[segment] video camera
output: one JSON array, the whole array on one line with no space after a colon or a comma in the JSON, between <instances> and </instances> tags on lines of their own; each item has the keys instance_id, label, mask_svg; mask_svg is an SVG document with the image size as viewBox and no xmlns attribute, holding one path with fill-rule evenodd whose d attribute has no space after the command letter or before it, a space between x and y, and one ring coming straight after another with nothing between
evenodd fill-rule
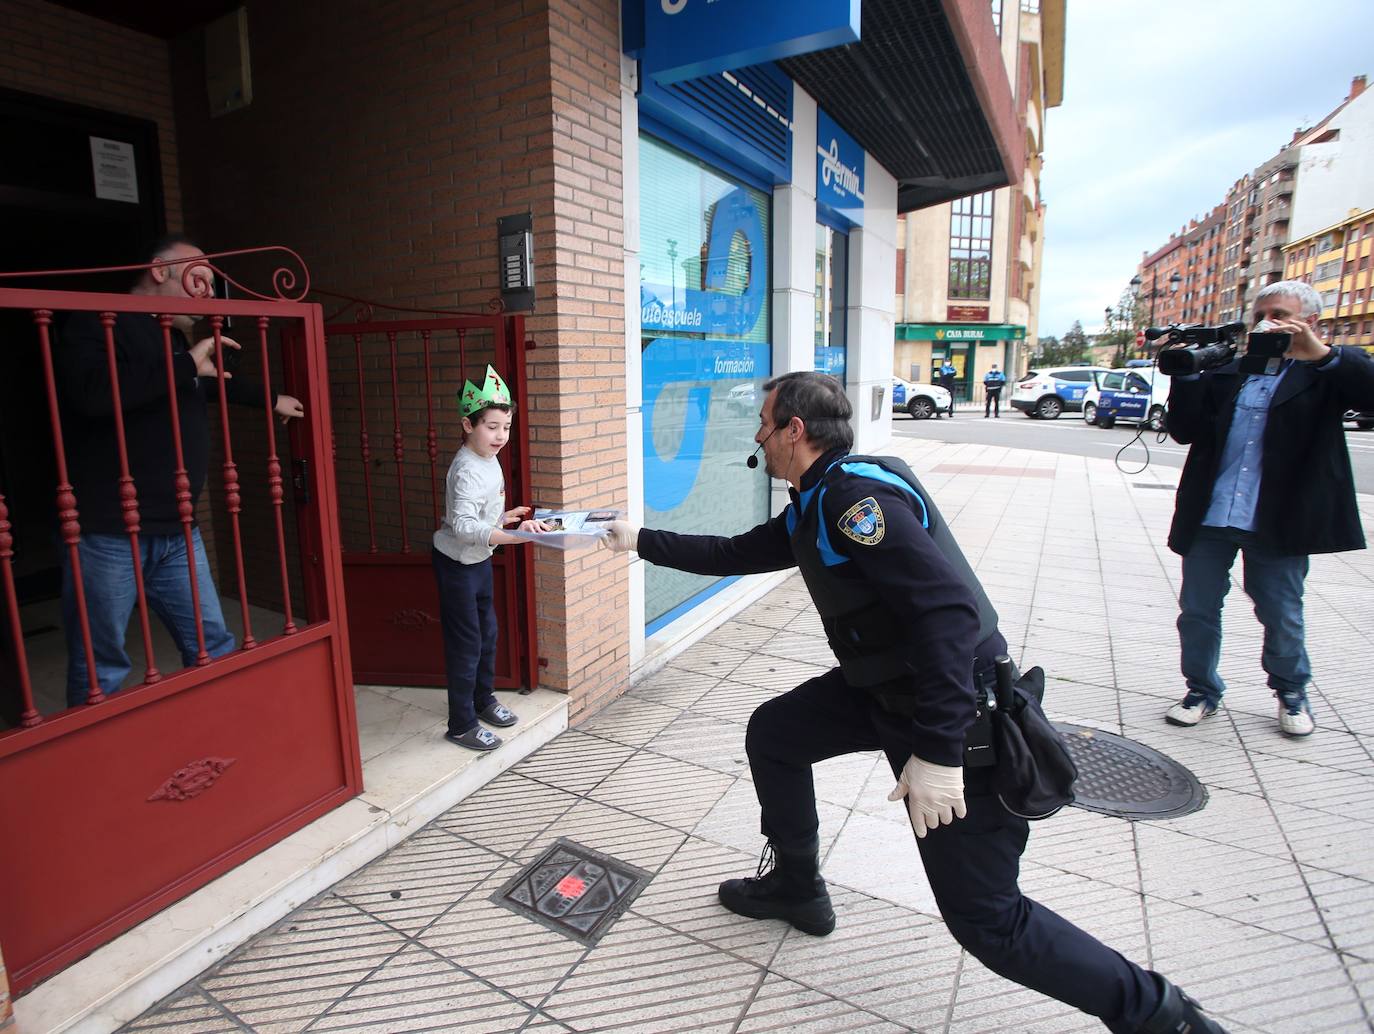
<instances>
[{"instance_id":1,"label":"video camera","mask_svg":"<svg viewBox=\"0 0 1374 1034\"><path fill-rule=\"evenodd\" d=\"M1158 371L1169 376L1189 375L1226 365L1237 355L1240 339L1246 337L1246 350L1239 369L1244 373L1273 374L1278 372L1280 361L1291 343L1292 334L1285 333L1257 332L1246 334L1247 325L1241 321L1218 326L1190 325L1171 325L1163 328L1151 327L1145 331L1146 340L1165 338L1157 355Z\"/></svg>"}]
</instances>

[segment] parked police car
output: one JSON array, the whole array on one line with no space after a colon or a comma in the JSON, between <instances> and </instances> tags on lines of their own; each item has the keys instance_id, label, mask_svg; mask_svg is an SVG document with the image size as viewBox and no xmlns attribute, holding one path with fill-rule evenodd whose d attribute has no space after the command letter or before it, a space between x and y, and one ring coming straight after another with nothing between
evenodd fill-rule
<instances>
[{"instance_id":1,"label":"parked police car","mask_svg":"<svg viewBox=\"0 0 1374 1034\"><path fill-rule=\"evenodd\" d=\"M914 383L894 376L892 403L893 412L906 411L913 419L924 420L948 411L951 397L948 390L940 386L929 384Z\"/></svg>"},{"instance_id":2,"label":"parked police car","mask_svg":"<svg viewBox=\"0 0 1374 1034\"><path fill-rule=\"evenodd\" d=\"M1090 395L1085 403L1083 416L1086 423L1109 428L1119 421L1147 425L1153 431L1164 431L1169 391L1169 377L1150 364L1138 367L1109 371L1101 377L1095 400Z\"/></svg>"},{"instance_id":3,"label":"parked police car","mask_svg":"<svg viewBox=\"0 0 1374 1034\"><path fill-rule=\"evenodd\" d=\"M1017 382L1009 400L1012 407L1030 416L1045 419L1057 419L1064 411L1077 412L1082 408L1084 396L1100 375L1110 372L1105 368L1087 365L1031 370Z\"/></svg>"}]
</instances>

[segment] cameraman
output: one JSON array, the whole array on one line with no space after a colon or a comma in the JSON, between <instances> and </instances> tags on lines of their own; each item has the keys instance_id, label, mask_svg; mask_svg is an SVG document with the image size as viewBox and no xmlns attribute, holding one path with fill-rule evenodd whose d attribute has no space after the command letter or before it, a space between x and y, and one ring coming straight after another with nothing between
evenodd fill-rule
<instances>
[{"instance_id":1,"label":"cameraman","mask_svg":"<svg viewBox=\"0 0 1374 1034\"><path fill-rule=\"evenodd\" d=\"M1199 374L1173 377L1167 417L1169 435L1190 448L1178 489L1168 546L1183 557L1178 627L1186 695L1165 714L1168 723L1190 727L1217 712L1225 686L1217 671L1222 639L1221 613L1237 551L1244 556L1244 586L1264 631L1261 662L1277 699L1279 730L1290 736L1307 736L1315 729L1306 689L1311 672L1303 634L1303 587L1311 554L1346 551L1365 547L1342 420L1346 409L1374 409L1374 364L1359 348L1329 348L1314 333L1323 302L1315 289L1300 281L1280 281L1264 287L1255 298L1254 321L1268 330L1293 336L1276 375L1242 375L1237 359Z\"/></svg>"}]
</instances>

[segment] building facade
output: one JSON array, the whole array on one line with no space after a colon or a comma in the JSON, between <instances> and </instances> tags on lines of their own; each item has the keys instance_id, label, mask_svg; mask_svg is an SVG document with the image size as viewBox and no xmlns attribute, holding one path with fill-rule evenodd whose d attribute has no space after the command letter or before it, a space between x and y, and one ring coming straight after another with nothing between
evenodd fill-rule
<instances>
[{"instance_id":1,"label":"building facade","mask_svg":"<svg viewBox=\"0 0 1374 1034\"><path fill-rule=\"evenodd\" d=\"M1174 323L1207 323L1216 320L1220 306L1224 234L1226 207L1223 203L1201 219L1193 219L1156 252L1144 256L1137 270L1136 296L1141 318L1149 325L1159 326Z\"/></svg>"},{"instance_id":2,"label":"building facade","mask_svg":"<svg viewBox=\"0 0 1374 1034\"><path fill-rule=\"evenodd\" d=\"M1019 183L970 195L899 218L898 237L894 374L913 381L927 381L946 358L957 368L956 398L980 398L982 377L994 362L1010 376L1023 372L1036 345L1046 206L1040 194L1046 111L1062 103L1065 5L1061 0L1036 3L993 3L993 13L1000 32L1001 54L1009 79L1015 83L1017 115L1024 146L1025 172Z\"/></svg>"},{"instance_id":3,"label":"building facade","mask_svg":"<svg viewBox=\"0 0 1374 1034\"><path fill-rule=\"evenodd\" d=\"M436 475L458 447L455 393L489 361L520 363L504 371L520 393L507 483L523 503L565 510L622 509L632 520L684 532L739 533L780 510L786 487L747 467L764 381L784 371L822 369L841 377L854 404L857 448L878 449L889 435L900 214L996 191L992 217L1019 248L963 267L1008 296L987 319L1031 326L1041 204L1025 155L1038 156L1044 107L1059 103L1063 5L1006 5L1023 30L999 37L987 0L877 0L770 4L774 17L736 20L724 4L548 0L515 5L429 0L401 9L323 4L145 6L0 0L7 39L0 66L6 152L34 159L3 166L1 272L136 264L161 234L183 230L212 252L279 244L303 258L327 356L305 425L335 432L309 455L334 458L339 497L333 539L321 547L300 537L288 518L313 492L294 439L246 427L211 458L211 469L245 472L210 484L197 514L217 586L238 586L241 610L292 608L309 633L310 600L295 600L316 547L354 555L362 572L389 555L416 580L344 591L354 663L368 644L355 622L364 609L382 610L381 637L434 653L427 558ZM662 570L606 551L502 550L513 567L501 627L528 680L567 694L569 721L577 723L772 584L769 576L717 580ZM50 631L59 568L42 508L53 505L46 399L16 366L0 394L0 495L11 505L20 626ZM89 941L133 922L133 905L47 945L41 923L25 931L24 952L10 952L5 904L20 882L0 886L0 942L20 993ZM101 711L39 703L41 726L21 727L17 700L0 709L0 786L14 761L94 729ZM129 686L113 698L119 714L153 713L225 671L281 648L281 637L265 632L229 657ZM265 338L245 367L282 384L292 342ZM494 317L512 277L535 292L522 325ZM129 748L185 765L173 736ZM6 622L0 670L27 648ZM271 268L233 269L242 284L262 284ZM837 15L800 44L792 26ZM501 228L506 217L528 218L529 239ZM33 313L15 311L24 334L35 339ZM206 875L167 880L181 894ZM486 320L483 340L458 322ZM874 105L874 77L890 100Z\"/></svg>"},{"instance_id":4,"label":"building facade","mask_svg":"<svg viewBox=\"0 0 1374 1034\"><path fill-rule=\"evenodd\" d=\"M1374 94L1367 91L1366 76L1353 77L1346 99L1340 106L1311 130L1303 134L1297 174L1298 192L1293 201L1290 239L1305 238L1347 218L1352 209L1364 210L1374 206L1374 179L1368 172L1374 165Z\"/></svg>"},{"instance_id":5,"label":"building facade","mask_svg":"<svg viewBox=\"0 0 1374 1034\"><path fill-rule=\"evenodd\" d=\"M1171 323L1225 323L1246 319L1250 300L1259 289L1284 277L1293 255L1285 250L1293 238L1313 236L1334 224L1352 209L1362 210L1374 203L1372 182L1366 171L1374 159L1374 99L1365 94L1365 76L1356 76L1344 101L1313 127L1300 129L1275 155L1233 183L1220 205L1205 217L1191 221L1161 247L1144 255L1137 269L1140 305L1147 313L1153 305L1156 325Z\"/></svg>"},{"instance_id":6,"label":"building facade","mask_svg":"<svg viewBox=\"0 0 1374 1034\"><path fill-rule=\"evenodd\" d=\"M1342 220L1291 242L1285 248L1285 279L1301 280L1313 286L1322 296L1320 335L1332 345L1353 345L1374 352L1374 272L1369 268L1374 257L1374 207L1361 211L1353 210Z\"/></svg>"}]
</instances>

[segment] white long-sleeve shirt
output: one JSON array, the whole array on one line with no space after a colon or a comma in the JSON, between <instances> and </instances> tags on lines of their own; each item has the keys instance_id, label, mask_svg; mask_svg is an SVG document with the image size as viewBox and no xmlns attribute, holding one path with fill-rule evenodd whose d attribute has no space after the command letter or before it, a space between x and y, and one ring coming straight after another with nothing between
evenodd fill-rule
<instances>
[{"instance_id":1,"label":"white long-sleeve shirt","mask_svg":"<svg viewBox=\"0 0 1374 1034\"><path fill-rule=\"evenodd\" d=\"M446 478L446 505L444 522L433 536L433 547L459 563L476 564L488 559L495 550L490 544L491 533L501 524L505 500L503 475L497 457L481 457L465 445L457 453L449 468Z\"/></svg>"}]
</instances>

